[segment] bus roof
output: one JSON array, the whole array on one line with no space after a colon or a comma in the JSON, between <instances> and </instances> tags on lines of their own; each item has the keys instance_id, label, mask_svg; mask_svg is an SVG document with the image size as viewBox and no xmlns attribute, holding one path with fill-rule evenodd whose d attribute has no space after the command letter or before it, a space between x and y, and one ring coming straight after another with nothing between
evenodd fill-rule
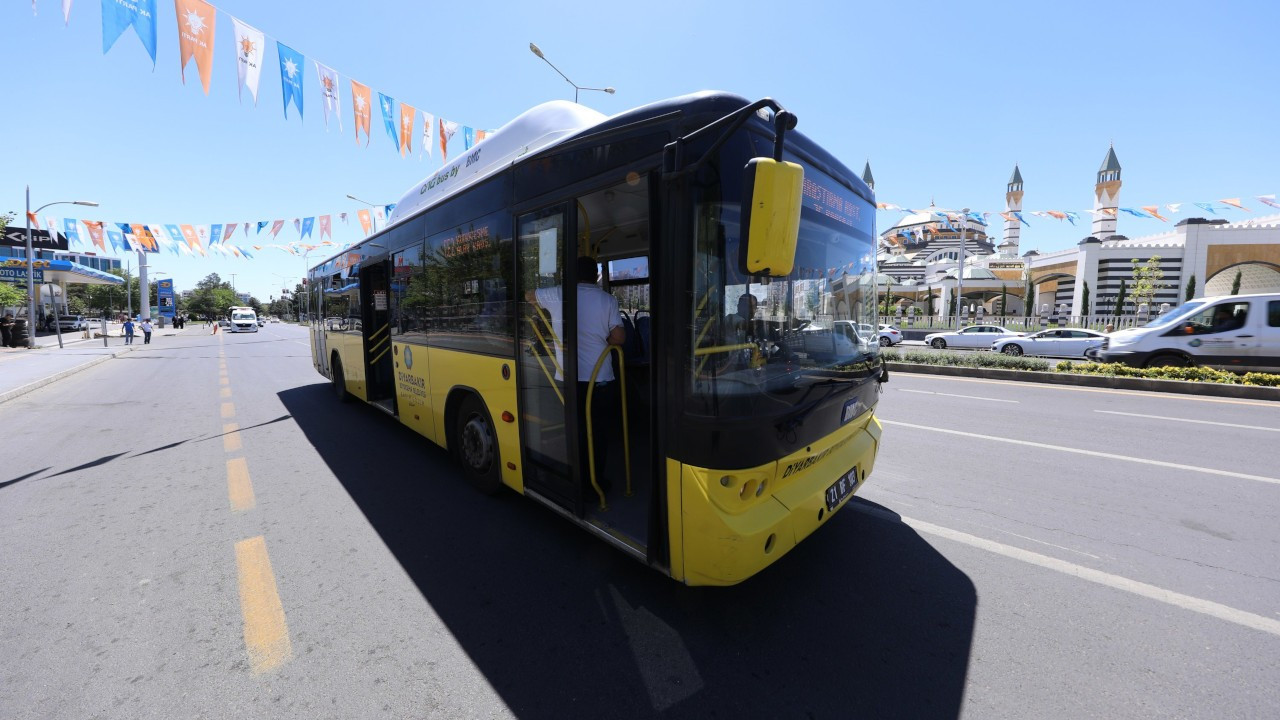
<instances>
[{"instance_id":1,"label":"bus roof","mask_svg":"<svg viewBox=\"0 0 1280 720\"><path fill-rule=\"evenodd\" d=\"M714 91L701 91L648 104L610 116L570 101L551 101L529 109L407 191L393 209L387 223L388 228L421 213L469 187L527 158L576 138L680 112L692 118L698 116L723 116L750 103L747 99L736 94ZM874 196L862 180L842 163L800 132L793 130L787 136L817 158L821 164L849 183L858 194L873 202ZM312 268L324 266L335 259L358 251L361 241L326 258Z\"/></svg>"},{"instance_id":2,"label":"bus roof","mask_svg":"<svg viewBox=\"0 0 1280 720\"><path fill-rule=\"evenodd\" d=\"M505 168L519 159L556 144L605 120L606 116L590 108L567 101L552 101L537 106L523 113L406 192L392 211L387 223L390 227L437 204Z\"/></svg>"}]
</instances>

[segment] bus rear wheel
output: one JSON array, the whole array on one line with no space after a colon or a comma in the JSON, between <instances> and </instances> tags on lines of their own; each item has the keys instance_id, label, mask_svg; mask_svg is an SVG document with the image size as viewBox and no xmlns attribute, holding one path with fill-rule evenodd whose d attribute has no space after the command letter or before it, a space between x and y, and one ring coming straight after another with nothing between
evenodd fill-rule
<instances>
[{"instance_id":1,"label":"bus rear wheel","mask_svg":"<svg viewBox=\"0 0 1280 720\"><path fill-rule=\"evenodd\" d=\"M494 427L482 401L476 395L470 395L462 401L456 416L454 437L455 443L455 455L469 483L484 494L495 494L501 487L499 451Z\"/></svg>"},{"instance_id":2,"label":"bus rear wheel","mask_svg":"<svg viewBox=\"0 0 1280 720\"><path fill-rule=\"evenodd\" d=\"M344 403L349 402L351 398L350 394L347 390L341 360L335 353L331 361L331 383L335 396L339 401Z\"/></svg>"}]
</instances>

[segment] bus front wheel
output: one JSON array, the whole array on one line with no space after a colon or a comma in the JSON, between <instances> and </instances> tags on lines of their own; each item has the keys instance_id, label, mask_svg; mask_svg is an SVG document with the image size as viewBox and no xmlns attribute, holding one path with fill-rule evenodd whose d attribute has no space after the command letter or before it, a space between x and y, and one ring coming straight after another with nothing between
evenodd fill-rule
<instances>
[{"instance_id":1,"label":"bus front wheel","mask_svg":"<svg viewBox=\"0 0 1280 720\"><path fill-rule=\"evenodd\" d=\"M500 468L498 446L494 428L482 401L474 395L470 395L461 402L455 421L455 455L469 483L484 494L495 494L501 487Z\"/></svg>"}]
</instances>

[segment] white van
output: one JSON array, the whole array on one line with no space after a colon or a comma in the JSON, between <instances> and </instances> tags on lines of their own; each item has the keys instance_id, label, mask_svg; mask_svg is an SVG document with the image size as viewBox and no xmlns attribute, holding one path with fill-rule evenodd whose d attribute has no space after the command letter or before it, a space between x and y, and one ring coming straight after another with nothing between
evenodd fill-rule
<instances>
[{"instance_id":1,"label":"white van","mask_svg":"<svg viewBox=\"0 0 1280 720\"><path fill-rule=\"evenodd\" d=\"M259 328L255 311L249 307L231 307L229 310L230 324L228 328L228 332L257 332Z\"/></svg>"},{"instance_id":2,"label":"white van","mask_svg":"<svg viewBox=\"0 0 1280 720\"><path fill-rule=\"evenodd\" d=\"M1182 366L1201 365L1230 370L1269 372L1280 372L1280 293L1198 298L1183 304L1144 326L1115 332L1109 336L1098 355L1100 362L1117 362L1136 367Z\"/></svg>"}]
</instances>

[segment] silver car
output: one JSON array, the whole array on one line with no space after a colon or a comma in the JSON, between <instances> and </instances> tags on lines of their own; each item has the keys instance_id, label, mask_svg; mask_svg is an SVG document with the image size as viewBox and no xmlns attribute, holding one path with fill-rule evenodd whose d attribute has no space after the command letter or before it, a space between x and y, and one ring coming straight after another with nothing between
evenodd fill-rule
<instances>
[{"instance_id":1,"label":"silver car","mask_svg":"<svg viewBox=\"0 0 1280 720\"><path fill-rule=\"evenodd\" d=\"M973 325L957 331L940 332L927 335L925 339L926 344L936 349L944 349L948 347L983 349L990 349L995 342L1003 339L1022 336L1022 334L997 325Z\"/></svg>"},{"instance_id":2,"label":"silver car","mask_svg":"<svg viewBox=\"0 0 1280 720\"><path fill-rule=\"evenodd\" d=\"M1030 334L1022 337L1001 339L992 344L992 350L1014 356L1029 355L1076 358L1087 357L1090 350L1101 347L1107 336L1097 331L1082 329L1051 329Z\"/></svg>"}]
</instances>

